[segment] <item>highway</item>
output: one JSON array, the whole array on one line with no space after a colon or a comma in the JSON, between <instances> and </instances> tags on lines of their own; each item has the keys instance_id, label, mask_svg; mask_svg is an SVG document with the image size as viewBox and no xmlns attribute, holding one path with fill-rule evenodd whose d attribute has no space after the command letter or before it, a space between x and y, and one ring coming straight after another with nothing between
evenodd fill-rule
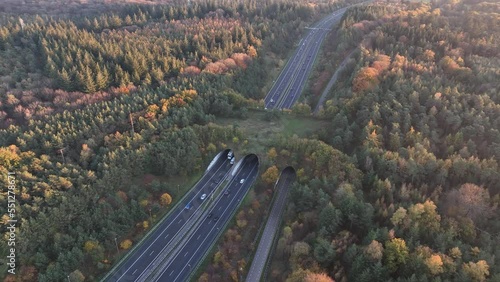
<instances>
[{"instance_id":1,"label":"highway","mask_svg":"<svg viewBox=\"0 0 500 282\"><path fill-rule=\"evenodd\" d=\"M290 109L299 98L304 87L307 79L310 73L322 42L326 36L333 24L339 22L348 7L338 10L321 20L311 28L305 37L299 43L298 49L290 59L267 95L264 100L266 109Z\"/></svg>"},{"instance_id":2,"label":"highway","mask_svg":"<svg viewBox=\"0 0 500 282\"><path fill-rule=\"evenodd\" d=\"M275 200L270 213L264 230L261 237L257 250L255 254L249 271L246 278L246 282L259 282L265 271L266 263L269 259L269 255L275 238L278 234L279 228L281 221L281 217L285 207L286 199L292 183L295 181L296 175L295 170L291 167L286 167L282 172L278 181L275 186L276 199Z\"/></svg>"},{"instance_id":3,"label":"highway","mask_svg":"<svg viewBox=\"0 0 500 282\"><path fill-rule=\"evenodd\" d=\"M202 194L210 195L228 174L232 166L226 156L230 150L229 149L222 152L216 157L207 171L182 200L169 215L160 222L156 230L149 234L142 244L136 249L123 261L102 280L105 281L136 281L142 276L146 275L159 255L172 245L176 243L178 237L178 233L183 229L184 225L188 224L192 221L195 213L203 201L200 198ZM190 209L186 209L187 204L191 205Z\"/></svg>"},{"instance_id":4,"label":"highway","mask_svg":"<svg viewBox=\"0 0 500 282\"><path fill-rule=\"evenodd\" d=\"M207 214L212 212L211 216L206 215L202 222L195 231L191 233L188 239L174 257L169 260L167 264L162 267L160 271L153 276L149 277L147 281L167 281L171 282L180 281L187 281L192 272L194 272L205 256L210 250L212 246L217 240L224 230L226 224L230 221L233 216L258 175L258 159L256 155L252 154L246 156L242 161L241 166L224 190L230 191L228 195L221 194L213 204ZM245 179L243 183L240 183L241 179Z\"/></svg>"}]
</instances>

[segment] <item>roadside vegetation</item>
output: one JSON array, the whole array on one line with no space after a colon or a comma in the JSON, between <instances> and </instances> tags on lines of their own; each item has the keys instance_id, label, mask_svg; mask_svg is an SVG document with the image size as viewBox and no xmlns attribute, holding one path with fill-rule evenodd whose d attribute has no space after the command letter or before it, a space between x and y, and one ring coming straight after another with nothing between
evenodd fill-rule
<instances>
[{"instance_id":1,"label":"roadside vegetation","mask_svg":"<svg viewBox=\"0 0 500 282\"><path fill-rule=\"evenodd\" d=\"M345 3L333 1L197 1L157 5L118 5L109 11L84 13L79 16L23 14L4 8L0 36L0 182L6 187L8 171L16 171L18 234L18 275L1 277L6 281L67 281L96 281L118 260L115 237L123 256L183 194L220 149L234 148L238 157L251 152L259 155L261 170L257 183L201 270L199 281L239 281L247 272L257 243L255 239L266 215L278 172L290 164L297 172L297 180L291 191L268 277L272 281L496 281L500 280L500 221L498 209L500 202L500 102L499 5L493 2L445 0L428 3L380 3L348 10L335 33L341 40L327 40L310 92L323 88L325 78L341 55L358 48L316 120L309 115L314 98L283 113L262 110L262 101L277 69L283 66L305 26ZM7 193L0 192L1 234L7 233ZM0 241L0 255L4 259L9 251L5 240Z\"/></svg>"},{"instance_id":2,"label":"roadside vegetation","mask_svg":"<svg viewBox=\"0 0 500 282\"><path fill-rule=\"evenodd\" d=\"M176 187L175 178L189 179L200 173L215 154L237 140L246 139L235 127L214 125L216 117L236 118L245 116L248 107L254 107L265 93L259 90L269 81L266 68L258 67L265 54L267 63L278 66L278 60L291 49L303 26L335 7L334 1L305 5L299 1L261 3L245 1L194 1L190 7L184 2L171 5L123 5L110 12L81 14L70 17L39 14L24 14L20 16L4 8L0 33L0 165L2 183L7 183L7 171L16 171L18 192L17 212L19 241L16 249L18 275L2 277L5 281L64 281L69 274L71 281L95 281L117 261L115 237L123 256L182 195L181 187ZM2 220L1 233L7 232L7 193L3 191L0 197ZM5 240L0 245L0 253L4 258L9 250Z\"/></svg>"},{"instance_id":3,"label":"roadside vegetation","mask_svg":"<svg viewBox=\"0 0 500 282\"><path fill-rule=\"evenodd\" d=\"M430 4L408 3L387 8L386 3L351 9L345 15L337 31L338 45L325 47L340 51L355 47L360 50L347 66L320 116L331 124L320 134L319 139L350 156L351 161L361 174L358 183L337 179L331 180L314 172L305 174L308 178L300 177L292 192L291 200L271 268L270 279L274 281L319 281L311 278L322 274L321 281L497 281L500 277L499 259L500 221L498 206L500 202L499 170L500 118L498 73L500 56L498 48L499 29L498 4L454 1L442 1Z\"/></svg>"}]
</instances>

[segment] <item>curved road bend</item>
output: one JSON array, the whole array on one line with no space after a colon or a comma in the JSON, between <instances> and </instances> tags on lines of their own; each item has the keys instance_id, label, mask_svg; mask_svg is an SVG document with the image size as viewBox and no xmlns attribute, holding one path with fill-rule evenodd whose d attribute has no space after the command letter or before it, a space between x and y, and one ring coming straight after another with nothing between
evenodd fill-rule
<instances>
[{"instance_id":1,"label":"curved road bend","mask_svg":"<svg viewBox=\"0 0 500 282\"><path fill-rule=\"evenodd\" d=\"M333 86L337 80L338 77L340 73L344 68L347 62L351 57L353 54L357 49L355 49L348 54L337 68L334 73L332 77L323 91L313 113L316 115L323 106L323 104L325 101L328 95L330 90Z\"/></svg>"},{"instance_id":2,"label":"curved road bend","mask_svg":"<svg viewBox=\"0 0 500 282\"><path fill-rule=\"evenodd\" d=\"M322 42L331 28L335 23L339 22L346 10L354 5L337 10L330 15L324 18L314 25L304 38L300 41L298 49L290 59L267 95L264 100L266 109L290 109L299 98L312 69L312 67L319 51Z\"/></svg>"},{"instance_id":3,"label":"curved road bend","mask_svg":"<svg viewBox=\"0 0 500 282\"><path fill-rule=\"evenodd\" d=\"M165 265L161 271L155 275L152 280L150 276L148 281L166 281L170 282L187 281L206 254L217 240L226 225L234 215L240 203L243 199L256 179L258 172L258 159L256 155L251 154L246 156L241 168L233 178L225 189L229 189L229 195L225 195L221 194L210 212L213 214L210 218L206 218L177 254L175 258ZM245 179L243 184L240 183L240 179ZM213 221L215 217L219 217L217 221Z\"/></svg>"},{"instance_id":4,"label":"curved road bend","mask_svg":"<svg viewBox=\"0 0 500 282\"><path fill-rule=\"evenodd\" d=\"M292 183L295 181L296 175L295 170L291 167L286 167L283 171L275 187L275 192L277 196L269 216L259 244L255 254L249 271L246 278L246 282L259 282L264 273L266 264L273 244L274 239L277 235L281 220L281 216L284 210L286 199Z\"/></svg>"},{"instance_id":5,"label":"curved road bend","mask_svg":"<svg viewBox=\"0 0 500 282\"><path fill-rule=\"evenodd\" d=\"M124 260L118 268L104 278L103 281L118 281L122 282L135 281L142 273L147 271L152 263L165 247L171 244L176 234L185 224L189 223L191 215L198 209L201 203L200 196L203 194L210 194L217 186L216 180L223 179L231 169L230 160L227 159L227 154L230 150L225 150L213 164L211 168L207 171L193 188L189 191L187 196L183 198L182 202L174 210L170 212L170 215L162 220L156 230L154 230L135 251ZM184 207L190 203L192 208L187 211Z\"/></svg>"}]
</instances>

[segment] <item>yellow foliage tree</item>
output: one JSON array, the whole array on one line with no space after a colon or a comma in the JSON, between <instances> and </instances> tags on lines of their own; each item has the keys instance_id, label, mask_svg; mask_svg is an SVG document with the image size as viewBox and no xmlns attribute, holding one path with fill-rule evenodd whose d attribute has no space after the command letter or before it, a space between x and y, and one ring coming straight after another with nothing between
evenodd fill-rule
<instances>
[{"instance_id":1,"label":"yellow foliage tree","mask_svg":"<svg viewBox=\"0 0 500 282\"><path fill-rule=\"evenodd\" d=\"M443 273L443 262L440 255L435 254L426 259L425 262L426 265L432 275L438 275L442 273Z\"/></svg>"},{"instance_id":2,"label":"yellow foliage tree","mask_svg":"<svg viewBox=\"0 0 500 282\"><path fill-rule=\"evenodd\" d=\"M252 46L250 44L247 48L247 54L251 57L255 57L257 56L257 52L255 48Z\"/></svg>"},{"instance_id":3,"label":"yellow foliage tree","mask_svg":"<svg viewBox=\"0 0 500 282\"><path fill-rule=\"evenodd\" d=\"M247 220L243 219L239 220L237 220L237 226L242 229L247 225Z\"/></svg>"},{"instance_id":4,"label":"yellow foliage tree","mask_svg":"<svg viewBox=\"0 0 500 282\"><path fill-rule=\"evenodd\" d=\"M149 205L149 201L146 199L142 200L139 202L139 203L141 207L145 207Z\"/></svg>"},{"instance_id":5,"label":"yellow foliage tree","mask_svg":"<svg viewBox=\"0 0 500 282\"><path fill-rule=\"evenodd\" d=\"M335 282L333 279L326 274L324 273L308 273L306 276L304 281L307 282Z\"/></svg>"},{"instance_id":6,"label":"yellow foliage tree","mask_svg":"<svg viewBox=\"0 0 500 282\"><path fill-rule=\"evenodd\" d=\"M279 172L277 167L275 166L271 166L273 167L269 167L262 175L262 180L268 185L275 183L279 176Z\"/></svg>"},{"instance_id":7,"label":"yellow foliage tree","mask_svg":"<svg viewBox=\"0 0 500 282\"><path fill-rule=\"evenodd\" d=\"M272 148L268 151L267 155L269 159L273 160L277 157L277 153L275 148L274 147Z\"/></svg>"},{"instance_id":8,"label":"yellow foliage tree","mask_svg":"<svg viewBox=\"0 0 500 282\"><path fill-rule=\"evenodd\" d=\"M161 195L160 200L161 205L166 206L170 205L172 201L172 196L167 193L165 193Z\"/></svg>"},{"instance_id":9,"label":"yellow foliage tree","mask_svg":"<svg viewBox=\"0 0 500 282\"><path fill-rule=\"evenodd\" d=\"M0 150L0 166L6 168L11 168L18 165L18 164L21 159L19 155L16 153L20 150L14 145L12 145L8 147L1 147Z\"/></svg>"},{"instance_id":10,"label":"yellow foliage tree","mask_svg":"<svg viewBox=\"0 0 500 282\"><path fill-rule=\"evenodd\" d=\"M132 245L132 241L128 239L124 240L120 243L120 248L125 250L129 249Z\"/></svg>"},{"instance_id":11,"label":"yellow foliage tree","mask_svg":"<svg viewBox=\"0 0 500 282\"><path fill-rule=\"evenodd\" d=\"M476 263L473 262L465 263L462 266L463 271L470 277L472 281L477 282L481 282L486 281L486 278L489 274L489 266L485 260L481 260Z\"/></svg>"},{"instance_id":12,"label":"yellow foliage tree","mask_svg":"<svg viewBox=\"0 0 500 282\"><path fill-rule=\"evenodd\" d=\"M223 256L221 252L219 251L214 254L214 258L213 260L215 265L219 264L223 259Z\"/></svg>"},{"instance_id":13,"label":"yellow foliage tree","mask_svg":"<svg viewBox=\"0 0 500 282\"><path fill-rule=\"evenodd\" d=\"M86 241L84 245L84 249L86 252L90 252L97 248L98 246L98 242L90 240Z\"/></svg>"}]
</instances>

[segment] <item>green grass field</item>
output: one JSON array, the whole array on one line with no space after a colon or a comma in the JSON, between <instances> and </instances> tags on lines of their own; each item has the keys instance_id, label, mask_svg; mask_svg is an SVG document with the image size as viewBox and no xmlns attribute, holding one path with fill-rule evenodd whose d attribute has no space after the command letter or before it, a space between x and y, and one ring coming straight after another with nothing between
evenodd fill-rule
<instances>
[{"instance_id":1,"label":"green grass field","mask_svg":"<svg viewBox=\"0 0 500 282\"><path fill-rule=\"evenodd\" d=\"M269 121L265 120L266 111L249 110L248 114L248 118L244 120L235 118L217 118L215 122L221 125L237 125L239 129L243 131L251 139L255 139L259 142L267 140L275 134L282 134L286 136L291 136L295 134L301 137L307 137L321 129L326 127L329 123L323 120L319 120L311 117L297 117L287 113L279 113L279 119Z\"/></svg>"}]
</instances>

